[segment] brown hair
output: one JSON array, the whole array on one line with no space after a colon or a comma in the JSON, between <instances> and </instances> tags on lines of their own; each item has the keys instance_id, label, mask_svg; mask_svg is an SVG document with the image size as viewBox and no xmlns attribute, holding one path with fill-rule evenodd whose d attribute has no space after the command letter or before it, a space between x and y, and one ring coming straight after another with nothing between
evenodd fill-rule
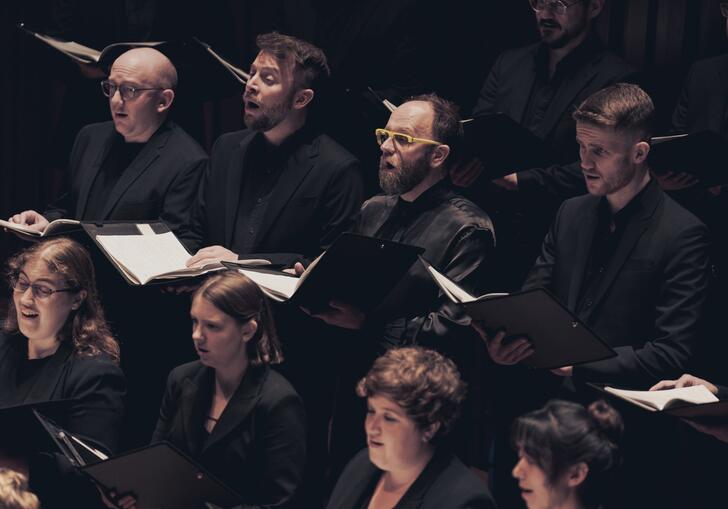
<instances>
[{"instance_id":1,"label":"brown hair","mask_svg":"<svg viewBox=\"0 0 728 509\"><path fill-rule=\"evenodd\" d=\"M582 462L588 465L589 469L587 479L579 486L579 494L582 502L588 507L597 507L605 496L613 475L620 463L621 458L617 444L623 432L623 423L620 414L603 400L596 401L587 408L578 403L560 400L551 400L542 408L519 417L513 425L512 438L514 447L523 450L525 455L543 470L549 483L554 484L568 468Z\"/></svg>"},{"instance_id":2,"label":"brown hair","mask_svg":"<svg viewBox=\"0 0 728 509\"><path fill-rule=\"evenodd\" d=\"M649 140L653 129L655 110L653 102L648 94L637 85L626 83L617 83L596 92L583 101L572 115L575 121L587 123L600 127L607 127L619 131L625 131L637 133L645 140Z\"/></svg>"},{"instance_id":3,"label":"brown hair","mask_svg":"<svg viewBox=\"0 0 728 509\"><path fill-rule=\"evenodd\" d=\"M7 277L11 280L17 277L22 268L32 259L38 259L45 262L50 272L60 274L67 285L87 292L77 311L72 310L66 322L59 333L59 340L64 341L71 341L76 355L83 356L96 356L102 354L108 355L117 364L120 357L119 347L108 326L99 299L95 281L95 273L91 258L87 250L78 243L68 238L61 237L37 243L12 257L7 264ZM17 314L13 299L10 299L7 317L3 326L4 331L14 333L18 331Z\"/></svg>"},{"instance_id":4,"label":"brown hair","mask_svg":"<svg viewBox=\"0 0 728 509\"><path fill-rule=\"evenodd\" d=\"M259 35L256 39L256 44L259 50L272 54L278 60L283 62L294 61L294 81L297 87L317 89L322 80L329 77L330 71L325 54L321 49L306 41L290 36L274 32Z\"/></svg>"},{"instance_id":5,"label":"brown hair","mask_svg":"<svg viewBox=\"0 0 728 509\"><path fill-rule=\"evenodd\" d=\"M18 472L7 468L0 468L0 508L5 509L40 509L40 503L38 497L28 489L28 480L26 476Z\"/></svg>"},{"instance_id":6,"label":"brown hair","mask_svg":"<svg viewBox=\"0 0 728 509\"><path fill-rule=\"evenodd\" d=\"M441 423L436 438L446 436L459 414L459 408L465 396L466 388L454 363L435 351L419 347L404 347L390 350L376 360L366 376L359 381L355 392L361 397L370 397L376 395L383 395L391 399L406 411L408 416L423 430L437 422Z\"/></svg>"},{"instance_id":7,"label":"brown hair","mask_svg":"<svg viewBox=\"0 0 728 509\"><path fill-rule=\"evenodd\" d=\"M276 364L283 361L283 356L276 332L271 309L264 295L257 285L246 276L236 271L227 271L209 278L193 293L193 299L199 297L204 298L221 311L235 319L240 325L254 318L257 323L257 329L254 335L247 343L247 352L251 365Z\"/></svg>"}]
</instances>

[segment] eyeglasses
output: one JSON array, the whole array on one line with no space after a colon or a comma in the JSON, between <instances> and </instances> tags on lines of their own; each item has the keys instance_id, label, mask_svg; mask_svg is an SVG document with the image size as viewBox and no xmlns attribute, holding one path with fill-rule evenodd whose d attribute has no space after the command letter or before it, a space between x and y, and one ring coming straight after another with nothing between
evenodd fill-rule
<instances>
[{"instance_id":1,"label":"eyeglasses","mask_svg":"<svg viewBox=\"0 0 728 509\"><path fill-rule=\"evenodd\" d=\"M531 7L535 12L539 12L548 9L559 15L564 15L569 8L579 3L581 3L585 0L578 0L568 3L561 0L528 0Z\"/></svg>"},{"instance_id":2,"label":"eyeglasses","mask_svg":"<svg viewBox=\"0 0 728 509\"><path fill-rule=\"evenodd\" d=\"M114 96L117 90L119 91L121 98L125 101L133 100L136 96L137 92L148 90L165 90L161 87L151 87L143 88L124 84L120 85L117 85L107 80L103 80L100 84L103 93L106 97L110 98Z\"/></svg>"},{"instance_id":3,"label":"eyeglasses","mask_svg":"<svg viewBox=\"0 0 728 509\"><path fill-rule=\"evenodd\" d=\"M441 145L442 143L432 140L420 138L416 138L406 134L391 131L382 128L378 128L374 130L377 142L380 146L386 142L390 138L397 144L400 146L407 146L414 143L418 143L436 145Z\"/></svg>"},{"instance_id":4,"label":"eyeglasses","mask_svg":"<svg viewBox=\"0 0 728 509\"><path fill-rule=\"evenodd\" d=\"M38 283L30 283L27 279L18 276L11 278L10 285L13 290L18 293L25 293L30 287L34 298L42 300L51 297L54 293L67 292L76 292L80 290L80 287L76 286L59 289L54 289L48 286Z\"/></svg>"},{"instance_id":5,"label":"eyeglasses","mask_svg":"<svg viewBox=\"0 0 728 509\"><path fill-rule=\"evenodd\" d=\"M720 11L723 17L728 18L728 2L721 2L720 5Z\"/></svg>"}]
</instances>

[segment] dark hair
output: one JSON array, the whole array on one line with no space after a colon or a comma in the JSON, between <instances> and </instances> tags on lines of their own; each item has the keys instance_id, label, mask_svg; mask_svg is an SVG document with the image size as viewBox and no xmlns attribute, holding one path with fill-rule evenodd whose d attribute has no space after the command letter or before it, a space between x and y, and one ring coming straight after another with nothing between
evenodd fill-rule
<instances>
[{"instance_id":1,"label":"dark hair","mask_svg":"<svg viewBox=\"0 0 728 509\"><path fill-rule=\"evenodd\" d=\"M109 356L113 361L118 363L120 356L119 347L108 326L100 303L96 286L93 263L87 250L78 243L68 238L61 237L40 242L18 253L8 261L6 276L10 279L16 278L21 270L30 260L37 259L44 261L50 272L60 274L63 278L67 286L86 291L86 296L76 311L72 310L66 322L59 333L59 340L64 341L72 341L74 352L81 356L96 356L103 353ZM18 331L17 314L13 299L10 299L8 314L3 327L6 332L14 333Z\"/></svg>"},{"instance_id":2,"label":"dark hair","mask_svg":"<svg viewBox=\"0 0 728 509\"><path fill-rule=\"evenodd\" d=\"M251 319L256 319L257 327L255 334L247 343L247 352L251 365L274 364L283 362L283 357L277 336L271 310L267 300L258 286L246 276L236 271L227 271L209 278L193 293L193 298L203 297L221 311L235 319L238 323L242 324Z\"/></svg>"},{"instance_id":3,"label":"dark hair","mask_svg":"<svg viewBox=\"0 0 728 509\"><path fill-rule=\"evenodd\" d=\"M608 127L618 131L626 131L638 134L648 141L652 133L655 114L654 104L649 95L636 85L625 83L617 83L596 92L583 101L573 114L574 121L588 123L600 127Z\"/></svg>"},{"instance_id":4,"label":"dark hair","mask_svg":"<svg viewBox=\"0 0 728 509\"><path fill-rule=\"evenodd\" d=\"M317 89L322 80L329 77L330 72L326 56L322 50L309 42L287 35L274 32L259 35L256 39L256 44L259 50L270 53L279 61L286 62L292 59L294 66L294 81L297 87Z\"/></svg>"},{"instance_id":5,"label":"dark hair","mask_svg":"<svg viewBox=\"0 0 728 509\"><path fill-rule=\"evenodd\" d=\"M389 350L375 361L366 376L359 381L355 392L361 397L369 397L380 394L388 397L398 404L418 426L422 430L437 422L441 425L435 437L440 438L447 434L458 417L460 406L465 396L466 388L454 363L435 351L419 347L407 347Z\"/></svg>"},{"instance_id":6,"label":"dark hair","mask_svg":"<svg viewBox=\"0 0 728 509\"><path fill-rule=\"evenodd\" d=\"M428 93L410 97L404 102L417 101L422 101L428 103L432 107L434 115L433 114L432 131L434 140L449 146L451 151L448 157L448 161L455 161L455 155L460 149L463 138L463 129L459 112L458 106L452 102L433 93Z\"/></svg>"},{"instance_id":7,"label":"dark hair","mask_svg":"<svg viewBox=\"0 0 728 509\"><path fill-rule=\"evenodd\" d=\"M612 480L612 476L621 462L621 458L617 444L623 431L623 424L620 414L604 401L600 400L591 404L588 409L577 403L560 400L551 400L542 408L519 417L513 425L512 440L515 448L523 451L526 456L543 470L549 483L553 484L572 466L582 462L588 465L589 471L586 479L579 487L579 494L582 501L587 507L598 506Z\"/></svg>"}]
</instances>

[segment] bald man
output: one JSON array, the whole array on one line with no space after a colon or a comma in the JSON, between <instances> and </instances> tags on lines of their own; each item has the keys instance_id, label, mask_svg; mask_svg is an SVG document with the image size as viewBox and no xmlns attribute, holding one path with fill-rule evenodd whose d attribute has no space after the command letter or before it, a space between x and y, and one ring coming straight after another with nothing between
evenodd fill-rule
<instances>
[{"instance_id":1,"label":"bald man","mask_svg":"<svg viewBox=\"0 0 728 509\"><path fill-rule=\"evenodd\" d=\"M93 221L122 220L126 221L163 219L174 232L185 222L198 182L207 164L207 155L197 143L179 127L167 118L174 100L177 73L171 61L159 51L151 48L135 48L124 53L114 61L108 79L101 82L101 91L108 97L112 121L88 125L79 132L70 155L65 192L42 214L30 209L10 217L10 221L28 226L41 233L53 219L66 218Z\"/></svg>"}]
</instances>

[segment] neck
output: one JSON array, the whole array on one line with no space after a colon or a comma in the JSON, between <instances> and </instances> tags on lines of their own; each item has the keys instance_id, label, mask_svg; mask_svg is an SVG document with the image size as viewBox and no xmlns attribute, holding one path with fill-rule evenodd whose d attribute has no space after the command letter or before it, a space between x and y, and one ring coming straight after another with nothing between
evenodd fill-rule
<instances>
[{"instance_id":1,"label":"neck","mask_svg":"<svg viewBox=\"0 0 728 509\"><path fill-rule=\"evenodd\" d=\"M138 135L130 137L124 137L125 143L146 143L156 132L166 119L166 116L163 116L153 125L149 129Z\"/></svg>"},{"instance_id":2,"label":"neck","mask_svg":"<svg viewBox=\"0 0 728 509\"><path fill-rule=\"evenodd\" d=\"M236 363L232 363L228 366L219 368L215 368L215 381L216 391L227 399L233 394L240 384L247 371L249 363L247 358L242 362Z\"/></svg>"},{"instance_id":3,"label":"neck","mask_svg":"<svg viewBox=\"0 0 728 509\"><path fill-rule=\"evenodd\" d=\"M581 502L575 491L570 491L566 498L558 504L552 509L585 509L585 506Z\"/></svg>"},{"instance_id":4,"label":"neck","mask_svg":"<svg viewBox=\"0 0 728 509\"><path fill-rule=\"evenodd\" d=\"M432 169L428 174L419 184L409 191L400 195L402 199L409 202L413 202L423 193L443 179L443 174L440 172Z\"/></svg>"},{"instance_id":5,"label":"neck","mask_svg":"<svg viewBox=\"0 0 728 509\"><path fill-rule=\"evenodd\" d=\"M60 346L60 341L55 337L44 339L28 339L28 359L38 359L47 357L52 355L57 351Z\"/></svg>"},{"instance_id":6,"label":"neck","mask_svg":"<svg viewBox=\"0 0 728 509\"><path fill-rule=\"evenodd\" d=\"M615 193L606 196L611 212L614 214L623 208L650 182L651 178L649 173L644 167L637 172L644 172L642 176L634 179L626 186Z\"/></svg>"},{"instance_id":7,"label":"neck","mask_svg":"<svg viewBox=\"0 0 728 509\"><path fill-rule=\"evenodd\" d=\"M292 111L290 115L269 131L265 131L263 134L267 141L273 145L277 146L283 143L286 139L304 126L306 122L306 113L304 109L303 111Z\"/></svg>"},{"instance_id":8,"label":"neck","mask_svg":"<svg viewBox=\"0 0 728 509\"><path fill-rule=\"evenodd\" d=\"M562 47L558 48L548 48L549 62L549 66L550 76L554 73L557 65L562 60L582 43L586 39L590 32L590 29L586 29L581 33Z\"/></svg>"},{"instance_id":9,"label":"neck","mask_svg":"<svg viewBox=\"0 0 728 509\"><path fill-rule=\"evenodd\" d=\"M407 467L400 469L385 471L382 477L382 488L386 491L394 491L406 489L416 480L425 468L431 459L434 453L432 446L427 445Z\"/></svg>"}]
</instances>

